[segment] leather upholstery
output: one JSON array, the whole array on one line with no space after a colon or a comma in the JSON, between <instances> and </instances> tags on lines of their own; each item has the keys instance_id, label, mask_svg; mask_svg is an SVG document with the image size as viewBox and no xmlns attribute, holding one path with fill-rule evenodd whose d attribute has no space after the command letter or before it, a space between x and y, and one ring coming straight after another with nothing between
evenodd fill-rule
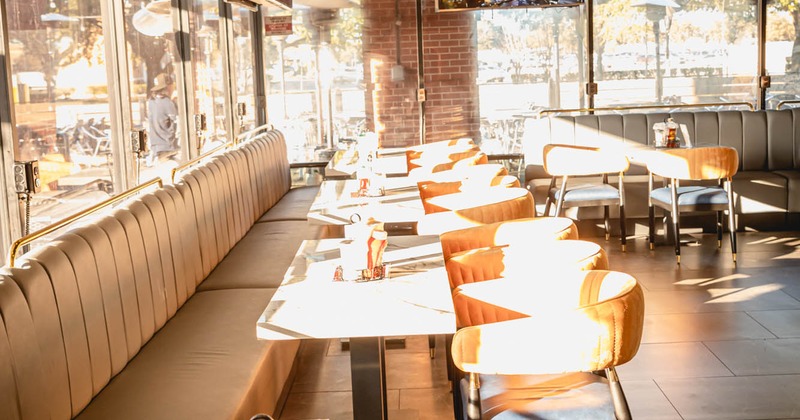
<instances>
[{"instance_id":1,"label":"leather upholstery","mask_svg":"<svg viewBox=\"0 0 800 420\"><path fill-rule=\"evenodd\" d=\"M654 145L653 124L672 116L677 123L685 125L694 145L720 145L733 147L739 154L738 172L734 178L734 192L737 203L737 213L794 212L800 210L800 196L787 184L795 182L795 173L800 167L800 109L753 111L711 111L610 115L564 116L527 120L523 140L527 166L525 179L531 183L549 178L543 167L542 152L546 144L557 143L615 147L624 151ZM629 188L628 184L647 182L630 175L646 175L647 171L643 163L634 161L626 174L626 212L629 217L644 217L646 208L635 204L646 201L646 188ZM543 203L547 188L531 186L536 199Z\"/></svg>"},{"instance_id":2,"label":"leather upholstery","mask_svg":"<svg viewBox=\"0 0 800 420\"><path fill-rule=\"evenodd\" d=\"M253 323L269 299L293 255L286 258L281 253L303 236L317 233L301 221L254 223L286 196L287 201L302 200L302 194L289 194L290 180L285 141L280 132L270 132L212 158L183 174L177 183L135 197L108 214L74 228L20 258L16 268L4 267L0 279L0 418L165 418L247 418L259 412L272 413L286 382L299 344L294 341L272 342L256 340ZM204 281L216 268L220 272L207 286ZM303 207L289 201L282 208Z\"/></svg>"}]
</instances>

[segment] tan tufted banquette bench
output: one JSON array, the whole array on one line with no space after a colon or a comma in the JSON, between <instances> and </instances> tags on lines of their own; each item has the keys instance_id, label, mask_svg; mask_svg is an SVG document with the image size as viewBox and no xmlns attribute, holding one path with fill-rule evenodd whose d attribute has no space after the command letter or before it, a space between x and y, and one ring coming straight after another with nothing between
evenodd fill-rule
<instances>
[{"instance_id":1,"label":"tan tufted banquette bench","mask_svg":"<svg viewBox=\"0 0 800 420\"><path fill-rule=\"evenodd\" d=\"M782 224L785 217L774 218L775 213L785 216L800 213L800 109L777 111L716 111L607 115L561 116L536 120L530 118L526 123L524 144L526 163L526 179L541 213L550 178L544 170L542 163L542 151L545 144L556 143L615 147L624 150L654 144L653 125L670 117L687 128L688 133L695 144L731 146L737 150L740 158L738 171L733 181L737 213L744 219L755 220L759 214L765 215L758 220L779 219ZM631 161L631 166L625 177L626 213L627 217L647 217L647 171L642 162ZM578 210L577 218L599 218L596 209Z\"/></svg>"},{"instance_id":2,"label":"tan tufted banquette bench","mask_svg":"<svg viewBox=\"0 0 800 420\"><path fill-rule=\"evenodd\" d=\"M302 239L317 238L317 233L304 219L317 188L291 189L285 141L281 133L272 131L213 157L182 175L176 183L139 196L105 216L73 229L22 257L14 268L4 267L0 279L0 419L247 419L257 413L274 413L289 378L299 345L297 341L268 342L256 340L255 322L277 288Z\"/></svg>"}]
</instances>

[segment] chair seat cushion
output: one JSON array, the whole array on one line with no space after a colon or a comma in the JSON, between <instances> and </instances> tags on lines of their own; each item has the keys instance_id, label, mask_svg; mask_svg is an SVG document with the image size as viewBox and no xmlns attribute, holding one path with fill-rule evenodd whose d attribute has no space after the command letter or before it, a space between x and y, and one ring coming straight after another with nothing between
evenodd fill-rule
<instances>
[{"instance_id":1,"label":"chair seat cushion","mask_svg":"<svg viewBox=\"0 0 800 420\"><path fill-rule=\"evenodd\" d=\"M292 367L299 345L298 341L262 341L257 339L255 323L276 289L241 289L204 292L194 295L171 320L147 343L120 374L115 377L76 418L82 419L220 419L249 418L258 412L274 414L275 407Z\"/></svg>"},{"instance_id":2,"label":"chair seat cushion","mask_svg":"<svg viewBox=\"0 0 800 420\"><path fill-rule=\"evenodd\" d=\"M258 222L293 220L307 220L307 215L312 204L319 190L319 186L309 186L290 189L277 203L259 218Z\"/></svg>"},{"instance_id":3,"label":"chair seat cushion","mask_svg":"<svg viewBox=\"0 0 800 420\"><path fill-rule=\"evenodd\" d=\"M594 201L619 200L619 190L615 187L609 184L586 184L569 188L569 186L564 198L565 205L569 206L576 203ZM557 201L560 196L560 190L556 188L551 190L551 194Z\"/></svg>"},{"instance_id":4,"label":"chair seat cushion","mask_svg":"<svg viewBox=\"0 0 800 420\"><path fill-rule=\"evenodd\" d=\"M480 375L480 393L484 418L507 419L615 419L613 404L606 379L590 373L572 373L560 375ZM461 380L462 397L468 395L468 380ZM466 407L466 400L462 399L462 407Z\"/></svg>"},{"instance_id":5,"label":"chair seat cushion","mask_svg":"<svg viewBox=\"0 0 800 420\"><path fill-rule=\"evenodd\" d=\"M198 291L239 288L274 288L280 285L285 274L303 240L308 239L314 239L319 237L320 227L304 221L276 221L254 224L247 234L235 245L227 255L198 287Z\"/></svg>"},{"instance_id":6,"label":"chair seat cushion","mask_svg":"<svg viewBox=\"0 0 800 420\"><path fill-rule=\"evenodd\" d=\"M685 206L712 205L727 205L728 201L727 193L723 188L717 187L695 186L678 187L678 206ZM671 205L671 191L670 187L661 187L653 190L650 194L651 199L666 205Z\"/></svg>"}]
</instances>

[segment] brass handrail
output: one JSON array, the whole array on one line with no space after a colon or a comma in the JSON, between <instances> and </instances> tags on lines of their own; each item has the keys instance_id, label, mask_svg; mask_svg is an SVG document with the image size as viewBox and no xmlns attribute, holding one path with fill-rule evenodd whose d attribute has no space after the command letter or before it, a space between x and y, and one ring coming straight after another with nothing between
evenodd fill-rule
<instances>
[{"instance_id":1,"label":"brass handrail","mask_svg":"<svg viewBox=\"0 0 800 420\"><path fill-rule=\"evenodd\" d=\"M176 167L172 169L171 174L171 182L174 184L177 173L198 163L204 159L222 150L231 146L231 143L225 143L199 156Z\"/></svg>"},{"instance_id":2,"label":"brass handrail","mask_svg":"<svg viewBox=\"0 0 800 420\"><path fill-rule=\"evenodd\" d=\"M539 115L558 113L586 112L603 111L613 111L630 110L647 109L670 108L693 108L709 106L748 106L752 112L756 109L753 104L749 102L721 102L719 103L682 104L668 105L652 105L630 106L610 107L588 108L562 109L546 109L539 112Z\"/></svg>"},{"instance_id":3,"label":"brass handrail","mask_svg":"<svg viewBox=\"0 0 800 420\"><path fill-rule=\"evenodd\" d=\"M784 100L786 101L781 101L777 104L776 109L779 110L786 104L796 104L800 103L800 100Z\"/></svg>"},{"instance_id":4,"label":"brass handrail","mask_svg":"<svg viewBox=\"0 0 800 420\"><path fill-rule=\"evenodd\" d=\"M164 186L161 178L155 178L110 198L58 221L39 230L18 239L11 245L9 253L8 262L8 267L14 267L16 256L19 248L36 240L81 218L94 213L102 208L128 198L151 186L156 185L160 188Z\"/></svg>"},{"instance_id":5,"label":"brass handrail","mask_svg":"<svg viewBox=\"0 0 800 420\"><path fill-rule=\"evenodd\" d=\"M245 138L253 133L256 133L265 129L270 130L275 128L272 124L265 124L260 126L259 126L248 131L240 133L236 136L237 141L241 139Z\"/></svg>"}]
</instances>

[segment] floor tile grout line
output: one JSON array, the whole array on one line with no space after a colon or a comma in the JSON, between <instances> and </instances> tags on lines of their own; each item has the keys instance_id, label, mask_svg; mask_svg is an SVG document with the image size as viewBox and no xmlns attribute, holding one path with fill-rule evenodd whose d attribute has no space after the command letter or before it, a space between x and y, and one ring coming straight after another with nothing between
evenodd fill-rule
<instances>
[{"instance_id":1,"label":"floor tile grout line","mask_svg":"<svg viewBox=\"0 0 800 420\"><path fill-rule=\"evenodd\" d=\"M766 330L776 338L781 338L766 326L764 325L755 318L750 312L770 312L768 311L744 311L745 314L760 326Z\"/></svg>"},{"instance_id":2,"label":"floor tile grout line","mask_svg":"<svg viewBox=\"0 0 800 420\"><path fill-rule=\"evenodd\" d=\"M738 377L732 369L714 352L707 344L705 340L700 342L700 344L710 352L726 369L730 372L733 377Z\"/></svg>"},{"instance_id":3,"label":"floor tile grout line","mask_svg":"<svg viewBox=\"0 0 800 420\"><path fill-rule=\"evenodd\" d=\"M676 406L670 399L660 385L656 379L651 379L654 384L655 384L659 391L669 403L675 412L680 418L680 419L685 420L684 416L681 413Z\"/></svg>"}]
</instances>

